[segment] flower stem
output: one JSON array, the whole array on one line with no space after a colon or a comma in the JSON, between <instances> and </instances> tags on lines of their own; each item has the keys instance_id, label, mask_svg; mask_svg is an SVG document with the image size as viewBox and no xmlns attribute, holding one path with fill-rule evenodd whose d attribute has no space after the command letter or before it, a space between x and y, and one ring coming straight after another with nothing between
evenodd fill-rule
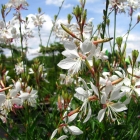
<instances>
[{"instance_id":1,"label":"flower stem","mask_svg":"<svg viewBox=\"0 0 140 140\"><path fill-rule=\"evenodd\" d=\"M103 40L104 38L106 27L107 14L108 12L109 0L106 0L106 9L104 15L104 25L102 38ZM103 48L103 42L101 45L101 51Z\"/></svg>"},{"instance_id":2,"label":"flower stem","mask_svg":"<svg viewBox=\"0 0 140 140\"><path fill-rule=\"evenodd\" d=\"M38 25L38 35L40 40L40 44L42 47L42 41L40 31L40 27Z\"/></svg>"},{"instance_id":3,"label":"flower stem","mask_svg":"<svg viewBox=\"0 0 140 140\"><path fill-rule=\"evenodd\" d=\"M63 4L65 0L63 0L59 8L58 12L56 16L56 18L51 29L47 43L47 45L46 45L43 57L44 66L45 64L45 54L49 44L52 33L57 19L60 12L62 8Z\"/></svg>"},{"instance_id":4,"label":"flower stem","mask_svg":"<svg viewBox=\"0 0 140 140\"><path fill-rule=\"evenodd\" d=\"M117 22L116 18L117 10L115 5L114 9L115 7L114 12L114 35L113 48L113 54L115 51L115 44L116 32L116 20Z\"/></svg>"},{"instance_id":5,"label":"flower stem","mask_svg":"<svg viewBox=\"0 0 140 140\"><path fill-rule=\"evenodd\" d=\"M9 134L8 132L4 126L0 123L0 127L8 134L8 138L9 136L11 140L16 140L11 136L10 132Z\"/></svg>"}]
</instances>

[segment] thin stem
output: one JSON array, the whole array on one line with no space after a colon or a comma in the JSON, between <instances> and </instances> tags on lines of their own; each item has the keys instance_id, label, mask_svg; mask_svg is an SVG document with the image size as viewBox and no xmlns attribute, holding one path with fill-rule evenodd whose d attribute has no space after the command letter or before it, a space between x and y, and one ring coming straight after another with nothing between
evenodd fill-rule
<instances>
[{"instance_id":1,"label":"thin stem","mask_svg":"<svg viewBox=\"0 0 140 140\"><path fill-rule=\"evenodd\" d=\"M25 74L25 63L24 58L26 55L24 57L24 53L23 49L24 51L23 44L23 38L21 26L21 15L19 11L19 24L20 38L21 48L21 52L22 54L21 55L23 63L24 71Z\"/></svg>"},{"instance_id":2,"label":"thin stem","mask_svg":"<svg viewBox=\"0 0 140 140\"><path fill-rule=\"evenodd\" d=\"M109 41L111 49L111 54L113 52L113 48L111 42L112 41ZM108 28L108 37L110 38L109 26L107 26Z\"/></svg>"},{"instance_id":3,"label":"thin stem","mask_svg":"<svg viewBox=\"0 0 140 140\"><path fill-rule=\"evenodd\" d=\"M128 36L131 30L133 30L138 23L138 22L134 24L134 25L131 29L132 23L132 15L130 19L129 29L125 35L123 35L123 37L127 35L126 39L127 38L128 40Z\"/></svg>"},{"instance_id":4,"label":"thin stem","mask_svg":"<svg viewBox=\"0 0 140 140\"><path fill-rule=\"evenodd\" d=\"M117 10L115 5L114 10L114 35L113 48L113 54L115 51L115 45L116 33L116 20L117 22L116 18Z\"/></svg>"},{"instance_id":5,"label":"thin stem","mask_svg":"<svg viewBox=\"0 0 140 140\"><path fill-rule=\"evenodd\" d=\"M123 35L123 37L127 35L131 30L133 30L138 23L134 23L136 24L128 31L127 31L125 35Z\"/></svg>"},{"instance_id":6,"label":"thin stem","mask_svg":"<svg viewBox=\"0 0 140 140\"><path fill-rule=\"evenodd\" d=\"M103 37L101 38L105 39L104 38L106 27L106 23L107 17L108 13L107 15L108 12L109 0L106 0L106 9L104 15L104 24L103 33ZM101 51L103 48L103 42L101 45Z\"/></svg>"},{"instance_id":7,"label":"thin stem","mask_svg":"<svg viewBox=\"0 0 140 140\"><path fill-rule=\"evenodd\" d=\"M38 25L38 33L40 40L40 44L42 47L42 41L40 31L40 27Z\"/></svg>"},{"instance_id":8,"label":"thin stem","mask_svg":"<svg viewBox=\"0 0 140 140\"><path fill-rule=\"evenodd\" d=\"M22 54L22 59L23 57L23 52L24 54L23 47L23 38L21 26L21 22L19 18L19 27L20 35L20 40L22 53L21 56ZM21 16L20 12L19 14L19 17Z\"/></svg>"},{"instance_id":9,"label":"thin stem","mask_svg":"<svg viewBox=\"0 0 140 140\"><path fill-rule=\"evenodd\" d=\"M12 61L14 65L13 53L13 50L10 42L10 48L12 57ZM5 25L6 30L7 29L6 24L5 15L2 16L3 20L3 21Z\"/></svg>"},{"instance_id":10,"label":"thin stem","mask_svg":"<svg viewBox=\"0 0 140 140\"><path fill-rule=\"evenodd\" d=\"M90 40L92 40L92 39L94 36L94 35L98 30L98 28L96 28L96 29L92 35L91 39Z\"/></svg>"},{"instance_id":11,"label":"thin stem","mask_svg":"<svg viewBox=\"0 0 140 140\"><path fill-rule=\"evenodd\" d=\"M56 21L59 15L62 8L63 4L65 0L63 0L59 8L58 12L56 16L56 18L51 29L47 43L46 48L45 46L45 51L43 57L44 63L45 61L45 56L46 50L48 47L50 40L54 27L56 23ZM45 63L44 64L45 66Z\"/></svg>"},{"instance_id":12,"label":"thin stem","mask_svg":"<svg viewBox=\"0 0 140 140\"><path fill-rule=\"evenodd\" d=\"M2 126L0 122L0 127L8 134L8 138L9 136L11 140L16 140L10 135L12 134L8 133L6 129L4 129L6 128Z\"/></svg>"},{"instance_id":13,"label":"thin stem","mask_svg":"<svg viewBox=\"0 0 140 140\"><path fill-rule=\"evenodd\" d=\"M14 65L14 59L13 50L11 45L10 43L10 47L12 58L12 62Z\"/></svg>"}]
</instances>

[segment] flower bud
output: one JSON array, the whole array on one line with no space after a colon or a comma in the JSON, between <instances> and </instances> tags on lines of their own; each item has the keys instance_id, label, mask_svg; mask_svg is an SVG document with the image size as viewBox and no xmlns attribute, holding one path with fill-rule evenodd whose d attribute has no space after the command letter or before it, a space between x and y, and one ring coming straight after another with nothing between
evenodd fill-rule
<instances>
[{"instance_id":1,"label":"flower bud","mask_svg":"<svg viewBox=\"0 0 140 140\"><path fill-rule=\"evenodd\" d=\"M82 18L82 26L84 26L87 16L87 10L84 10Z\"/></svg>"},{"instance_id":2,"label":"flower bud","mask_svg":"<svg viewBox=\"0 0 140 140\"><path fill-rule=\"evenodd\" d=\"M110 19L107 19L106 22L107 26L111 25L110 24Z\"/></svg>"},{"instance_id":3,"label":"flower bud","mask_svg":"<svg viewBox=\"0 0 140 140\"><path fill-rule=\"evenodd\" d=\"M122 37L118 37L116 38L116 42L119 48L120 47L121 47L123 39Z\"/></svg>"},{"instance_id":4,"label":"flower bud","mask_svg":"<svg viewBox=\"0 0 140 140\"><path fill-rule=\"evenodd\" d=\"M84 8L85 6L86 0L80 0L81 7Z\"/></svg>"},{"instance_id":5,"label":"flower bud","mask_svg":"<svg viewBox=\"0 0 140 140\"><path fill-rule=\"evenodd\" d=\"M42 10L39 6L38 11L38 13L41 13Z\"/></svg>"},{"instance_id":6,"label":"flower bud","mask_svg":"<svg viewBox=\"0 0 140 140\"><path fill-rule=\"evenodd\" d=\"M101 26L101 24L98 24L97 27L98 30L100 30Z\"/></svg>"},{"instance_id":7,"label":"flower bud","mask_svg":"<svg viewBox=\"0 0 140 140\"><path fill-rule=\"evenodd\" d=\"M77 39L81 41L79 38L78 39L74 33L73 33L66 27L62 24L61 25L61 26L68 34Z\"/></svg>"},{"instance_id":8,"label":"flower bud","mask_svg":"<svg viewBox=\"0 0 140 140\"><path fill-rule=\"evenodd\" d=\"M71 112L68 113L68 116L70 116L78 112L79 112L80 108L79 107L77 108L76 109L71 111Z\"/></svg>"},{"instance_id":9,"label":"flower bud","mask_svg":"<svg viewBox=\"0 0 140 140\"><path fill-rule=\"evenodd\" d=\"M137 19L137 23L139 23L140 19L140 15L138 15Z\"/></svg>"},{"instance_id":10,"label":"flower bud","mask_svg":"<svg viewBox=\"0 0 140 140\"><path fill-rule=\"evenodd\" d=\"M139 53L139 51L137 50L133 50L132 52L132 56L133 66L134 66L138 57Z\"/></svg>"},{"instance_id":11,"label":"flower bud","mask_svg":"<svg viewBox=\"0 0 140 140\"><path fill-rule=\"evenodd\" d=\"M94 43L95 45L99 43L102 43L107 42L113 39L114 38L105 38L107 39L102 39L95 41L93 41L93 45Z\"/></svg>"},{"instance_id":12,"label":"flower bud","mask_svg":"<svg viewBox=\"0 0 140 140\"><path fill-rule=\"evenodd\" d=\"M54 21L58 20L57 19L57 15L54 15Z\"/></svg>"},{"instance_id":13,"label":"flower bud","mask_svg":"<svg viewBox=\"0 0 140 140\"><path fill-rule=\"evenodd\" d=\"M76 7L74 7L73 10L73 14L78 18L80 16L81 16L82 11L80 7L78 6Z\"/></svg>"},{"instance_id":14,"label":"flower bud","mask_svg":"<svg viewBox=\"0 0 140 140\"><path fill-rule=\"evenodd\" d=\"M69 14L68 13L67 18L69 25L73 17L71 14Z\"/></svg>"},{"instance_id":15,"label":"flower bud","mask_svg":"<svg viewBox=\"0 0 140 140\"><path fill-rule=\"evenodd\" d=\"M119 83L125 78L120 78L112 82L112 85L114 85Z\"/></svg>"}]
</instances>

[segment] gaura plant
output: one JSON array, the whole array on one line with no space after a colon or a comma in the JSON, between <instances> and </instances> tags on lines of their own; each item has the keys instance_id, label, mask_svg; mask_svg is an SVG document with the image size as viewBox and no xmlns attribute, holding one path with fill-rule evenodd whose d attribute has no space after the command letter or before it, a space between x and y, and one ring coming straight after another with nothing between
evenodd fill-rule
<instances>
[{"instance_id":1,"label":"gaura plant","mask_svg":"<svg viewBox=\"0 0 140 140\"><path fill-rule=\"evenodd\" d=\"M25 54L28 50L28 39L34 36L32 31L28 28L29 18L22 18L21 11L27 9L28 3L24 0L10 0L7 4L3 5L1 11L3 19L0 22L0 43L8 45L11 51L13 61L12 62L13 65L12 69L5 68L6 65L2 64L0 66L0 113L1 123L0 125L7 134L8 138L20 140L24 139L29 140L36 139L45 140L43 139L58 140L68 139L72 140L76 139L89 140L110 140L140 139L139 133L140 129L139 116L139 109L140 103L139 99L140 93L140 70L138 60L139 53L137 50L133 50L131 56L127 56L128 37L132 29L139 23L140 19L138 15L136 23L132 26L133 13L140 7L140 0L105 0L105 8L103 11L103 20L95 30L92 23L93 18L88 19L87 17L86 0L80 0L80 4L74 7L72 13L67 15L67 24L57 22L58 14L53 22L52 32L60 41L64 47L64 51L62 51L62 59L57 65L58 70L54 67L58 71L60 75L55 82L55 88L53 92L48 90L48 84L51 84L50 79L46 80L48 69L47 65L45 62L45 55L43 51L43 62L35 58L33 63L29 64ZM128 12L130 17L130 22L128 31L122 36L116 37L116 17L125 12ZM41 31L42 25L46 22L40 7L37 14L31 17L32 21L31 21L38 29L38 33L41 47L43 46L41 36ZM14 59L14 47L11 45L18 40L19 42L20 40L21 52L20 58ZM113 36L110 36L110 17L114 12L114 31ZM11 11L13 7L16 12L12 21L6 22L6 17ZM12 119L12 113L13 113L19 117L20 123L18 123ZM105 49L106 45L110 45L110 50ZM18 31L14 25L19 24L19 29ZM46 46L45 51L50 47ZM9 73L14 73L9 77ZM73 16L75 22L73 24ZM53 61L55 56L53 54Z\"/></svg>"}]
</instances>

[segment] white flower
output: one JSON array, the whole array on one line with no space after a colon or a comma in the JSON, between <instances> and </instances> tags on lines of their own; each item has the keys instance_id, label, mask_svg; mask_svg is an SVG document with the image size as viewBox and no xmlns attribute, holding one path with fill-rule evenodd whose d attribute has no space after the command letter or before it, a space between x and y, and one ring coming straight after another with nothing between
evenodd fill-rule
<instances>
[{"instance_id":1,"label":"white flower","mask_svg":"<svg viewBox=\"0 0 140 140\"><path fill-rule=\"evenodd\" d=\"M134 10L138 10L136 9L140 8L140 1L138 0L127 0L127 6L128 6L134 9Z\"/></svg>"},{"instance_id":2,"label":"white flower","mask_svg":"<svg viewBox=\"0 0 140 140\"><path fill-rule=\"evenodd\" d=\"M0 108L5 101L6 97L4 94L0 94Z\"/></svg>"},{"instance_id":3,"label":"white flower","mask_svg":"<svg viewBox=\"0 0 140 140\"><path fill-rule=\"evenodd\" d=\"M64 120L63 118L64 122L64 124L61 124L60 127L64 129L62 130L66 133L68 133L68 132L73 135L79 135L83 133L84 132L77 127L75 126L70 126L67 124L71 122L77 117L78 113L75 113L70 116L68 116L67 111L65 111L63 116ZM54 130L51 136L50 140L52 140L55 136L57 133L59 129L60 128L58 128ZM63 135L61 136L56 140L62 140L68 138L68 136L67 135Z\"/></svg>"},{"instance_id":4,"label":"white flower","mask_svg":"<svg viewBox=\"0 0 140 140\"><path fill-rule=\"evenodd\" d=\"M26 0L8 0L10 1L6 4L5 4L7 8L11 8L11 7L16 9L19 10L24 8L24 7L28 6L28 2L27 4Z\"/></svg>"},{"instance_id":5,"label":"white flower","mask_svg":"<svg viewBox=\"0 0 140 140\"><path fill-rule=\"evenodd\" d=\"M78 49L76 45L72 42L68 41L64 41L64 46L66 50L61 53L65 56L66 56L66 58L59 62L58 65L60 68L64 69L68 69L68 73L73 75L74 74L78 73L79 71L79 70L83 69L83 68L85 64L85 59L86 59L91 62L92 60L92 58L90 54L89 55L90 51L95 50L95 47L91 41L86 40L82 43L81 43L80 47L80 51L78 51Z\"/></svg>"},{"instance_id":6,"label":"white flower","mask_svg":"<svg viewBox=\"0 0 140 140\"><path fill-rule=\"evenodd\" d=\"M73 41L76 39L74 38L65 31L63 30L58 21L55 23L54 29L53 27L54 34L55 32L56 37L61 39L61 41L67 40L68 41ZM83 29L83 37L84 39L88 39L90 40L92 36L93 27L92 22L93 18L91 18L84 24ZM75 34L77 38L81 38L81 31L80 33L79 25L76 23L68 24L70 23L65 23L64 26L68 29L74 34Z\"/></svg>"},{"instance_id":7,"label":"white flower","mask_svg":"<svg viewBox=\"0 0 140 140\"><path fill-rule=\"evenodd\" d=\"M20 95L17 97L21 99L22 103L24 103L24 101L27 101L30 106L35 107L36 106L36 102L38 95L37 94L37 90L34 90L30 87L28 87L24 90L26 91L20 91Z\"/></svg>"},{"instance_id":8,"label":"white flower","mask_svg":"<svg viewBox=\"0 0 140 140\"><path fill-rule=\"evenodd\" d=\"M43 14L38 14L36 15L31 17L35 26L40 27L42 27L43 23L46 22L43 17Z\"/></svg>"},{"instance_id":9,"label":"white flower","mask_svg":"<svg viewBox=\"0 0 140 140\"><path fill-rule=\"evenodd\" d=\"M140 76L140 68L139 67L135 67L134 69L133 67L133 75L137 77L138 79ZM128 73L132 75L132 67L130 65L127 70L128 72Z\"/></svg>"},{"instance_id":10,"label":"white flower","mask_svg":"<svg viewBox=\"0 0 140 140\"><path fill-rule=\"evenodd\" d=\"M121 87L121 90L126 92L128 96L132 96L130 95L137 93L138 96L140 96L140 87L139 89L140 84L140 80L135 78L134 77L132 81L134 82L132 84L130 79L126 77L123 81L124 85L124 86Z\"/></svg>"},{"instance_id":11,"label":"white flower","mask_svg":"<svg viewBox=\"0 0 140 140\"><path fill-rule=\"evenodd\" d=\"M82 132L78 127L74 126L67 126L69 132L73 135L78 135L83 134L83 130Z\"/></svg>"},{"instance_id":12,"label":"white flower","mask_svg":"<svg viewBox=\"0 0 140 140\"><path fill-rule=\"evenodd\" d=\"M114 87L110 84L111 85L107 85L105 88L104 92L102 92L101 100L101 104L103 104L103 109L100 110L98 114L98 117L97 117L100 123L103 119L106 111L107 111L107 116L109 116L113 121L117 120L119 122L117 118L118 114L116 113L121 112L127 109L127 107L122 103L117 101L121 98L121 97L125 95L125 92L120 92L121 86L118 86Z\"/></svg>"},{"instance_id":13,"label":"white flower","mask_svg":"<svg viewBox=\"0 0 140 140\"><path fill-rule=\"evenodd\" d=\"M23 62L21 62L15 65L16 74L18 75L22 73L24 73L25 65L24 67Z\"/></svg>"},{"instance_id":14,"label":"white flower","mask_svg":"<svg viewBox=\"0 0 140 140\"><path fill-rule=\"evenodd\" d=\"M13 28L10 21L9 23L8 21L7 25L2 21L0 21L0 42L3 43L7 43L7 44L11 43L13 39L13 35L12 35L11 31Z\"/></svg>"},{"instance_id":15,"label":"white flower","mask_svg":"<svg viewBox=\"0 0 140 140\"><path fill-rule=\"evenodd\" d=\"M39 64L38 71L36 71L36 74L40 76L39 78L40 78L46 82L46 83L50 83L49 82L46 78L47 74L45 71L47 70L45 69L43 64L41 64L40 66ZM34 70L31 68L29 68L29 74L34 74Z\"/></svg>"},{"instance_id":16,"label":"white flower","mask_svg":"<svg viewBox=\"0 0 140 140\"><path fill-rule=\"evenodd\" d=\"M67 85L72 84L72 83L74 80L70 75L60 74L60 84L64 84Z\"/></svg>"},{"instance_id":17,"label":"white flower","mask_svg":"<svg viewBox=\"0 0 140 140\"><path fill-rule=\"evenodd\" d=\"M8 93L6 95L4 91L2 94L4 96L0 98L1 100L4 99L4 101L1 107L3 110L3 111L7 113L12 110L13 112L13 109L14 105L19 106L21 106L22 105L21 100L17 97L19 92L18 87L18 82L16 82L15 87L13 89L9 89Z\"/></svg>"},{"instance_id":18,"label":"white flower","mask_svg":"<svg viewBox=\"0 0 140 140\"><path fill-rule=\"evenodd\" d=\"M83 103L80 109L81 112L83 110L84 115L86 115L86 117L83 122L84 123L88 121L90 119L91 115L91 108L89 100L89 98L92 94L92 92L90 92L91 90L90 91L86 83L83 79L79 78L79 80L83 82L84 88L83 87L79 87L75 89L76 93L74 94L74 98L75 97L82 101ZM88 114L87 112L88 109Z\"/></svg>"}]
</instances>

